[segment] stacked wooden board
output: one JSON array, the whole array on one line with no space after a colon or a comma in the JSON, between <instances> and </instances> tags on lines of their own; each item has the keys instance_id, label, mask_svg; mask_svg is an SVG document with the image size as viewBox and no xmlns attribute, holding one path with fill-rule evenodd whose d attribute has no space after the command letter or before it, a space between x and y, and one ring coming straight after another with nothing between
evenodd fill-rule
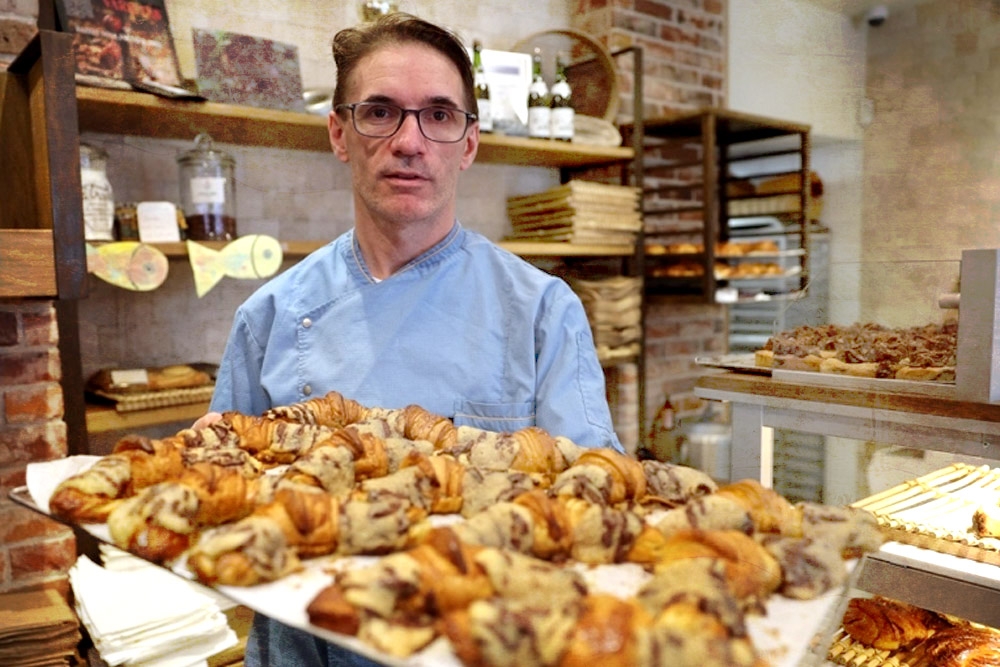
<instances>
[{"instance_id":1,"label":"stacked wooden board","mask_svg":"<svg viewBox=\"0 0 1000 667\"><path fill-rule=\"evenodd\" d=\"M508 198L507 209L513 230L505 239L514 241L565 242L584 244L605 244L633 246L642 227L642 220L639 208L640 190L634 187L575 180L540 193Z\"/></svg>"}]
</instances>

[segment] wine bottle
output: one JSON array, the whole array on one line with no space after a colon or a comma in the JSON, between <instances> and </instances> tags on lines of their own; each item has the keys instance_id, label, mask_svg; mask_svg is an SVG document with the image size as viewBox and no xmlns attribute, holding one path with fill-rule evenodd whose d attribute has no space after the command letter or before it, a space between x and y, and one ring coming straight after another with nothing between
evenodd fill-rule
<instances>
[{"instance_id":1,"label":"wine bottle","mask_svg":"<svg viewBox=\"0 0 1000 667\"><path fill-rule=\"evenodd\" d=\"M482 61L481 51L482 47L480 41L475 40L473 46L474 92L478 108L479 126L481 132L493 132L493 123L489 86L487 82Z\"/></svg>"},{"instance_id":2,"label":"wine bottle","mask_svg":"<svg viewBox=\"0 0 1000 667\"><path fill-rule=\"evenodd\" d=\"M571 100L571 87L567 79L565 68L566 64L564 55L560 52L556 57L556 71L554 83L551 89L550 116L551 129L550 134L552 139L564 141L572 141L574 132L574 110Z\"/></svg>"},{"instance_id":3,"label":"wine bottle","mask_svg":"<svg viewBox=\"0 0 1000 667\"><path fill-rule=\"evenodd\" d=\"M543 77L542 70L542 58L540 49L535 47L532 59L532 81L529 88L528 103L528 132L530 138L550 138L550 123L551 113L548 87Z\"/></svg>"}]
</instances>

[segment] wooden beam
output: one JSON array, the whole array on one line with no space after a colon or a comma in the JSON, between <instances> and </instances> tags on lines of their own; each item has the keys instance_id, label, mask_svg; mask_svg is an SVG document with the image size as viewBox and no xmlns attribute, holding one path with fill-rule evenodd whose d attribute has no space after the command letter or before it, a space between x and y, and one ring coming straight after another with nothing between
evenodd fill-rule
<instances>
[{"instance_id":1,"label":"wooden beam","mask_svg":"<svg viewBox=\"0 0 1000 667\"><path fill-rule=\"evenodd\" d=\"M0 229L0 297L57 297L57 289L53 235L51 230L14 230Z\"/></svg>"}]
</instances>

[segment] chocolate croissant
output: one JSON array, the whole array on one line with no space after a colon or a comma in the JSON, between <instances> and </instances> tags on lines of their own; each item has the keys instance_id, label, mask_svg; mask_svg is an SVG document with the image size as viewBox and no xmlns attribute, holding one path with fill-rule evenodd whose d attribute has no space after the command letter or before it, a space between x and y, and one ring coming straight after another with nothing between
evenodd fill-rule
<instances>
[{"instance_id":1,"label":"chocolate croissant","mask_svg":"<svg viewBox=\"0 0 1000 667\"><path fill-rule=\"evenodd\" d=\"M842 622L844 631L851 637L862 644L879 649L895 650L913 645L950 625L946 619L932 611L880 596L869 598L852 598L848 603Z\"/></svg>"}]
</instances>

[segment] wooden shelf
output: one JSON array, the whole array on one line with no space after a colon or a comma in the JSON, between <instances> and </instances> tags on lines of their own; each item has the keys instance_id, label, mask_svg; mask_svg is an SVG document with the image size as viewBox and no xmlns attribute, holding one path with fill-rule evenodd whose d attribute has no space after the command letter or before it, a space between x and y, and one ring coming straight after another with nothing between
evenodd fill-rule
<instances>
[{"instance_id":1,"label":"wooden shelf","mask_svg":"<svg viewBox=\"0 0 1000 667\"><path fill-rule=\"evenodd\" d=\"M496 244L512 253L525 257L588 257L631 256L634 252L633 247L615 244L579 244L560 242L502 241ZM329 243L328 241L280 241L283 254L286 259L303 257ZM154 243L150 245L160 250L168 259L184 259L188 257L186 242L176 243ZM197 241L198 244L216 250L220 250L229 242L215 241Z\"/></svg>"},{"instance_id":2,"label":"wooden shelf","mask_svg":"<svg viewBox=\"0 0 1000 667\"><path fill-rule=\"evenodd\" d=\"M92 434L113 431L125 431L179 421L184 421L192 423L208 411L209 401L203 401L188 404L120 413L113 406L97 405L86 405L86 423L88 432Z\"/></svg>"},{"instance_id":3,"label":"wooden shelf","mask_svg":"<svg viewBox=\"0 0 1000 667\"><path fill-rule=\"evenodd\" d=\"M216 142L242 145L330 152L326 118L319 115L232 105L205 101L177 100L140 92L77 86L80 131L85 131L142 136L165 139L191 140L200 132L208 132ZM552 168L573 167L593 167L613 164L632 159L634 152L631 148L597 146L488 134L482 134L476 162Z\"/></svg>"}]
</instances>

